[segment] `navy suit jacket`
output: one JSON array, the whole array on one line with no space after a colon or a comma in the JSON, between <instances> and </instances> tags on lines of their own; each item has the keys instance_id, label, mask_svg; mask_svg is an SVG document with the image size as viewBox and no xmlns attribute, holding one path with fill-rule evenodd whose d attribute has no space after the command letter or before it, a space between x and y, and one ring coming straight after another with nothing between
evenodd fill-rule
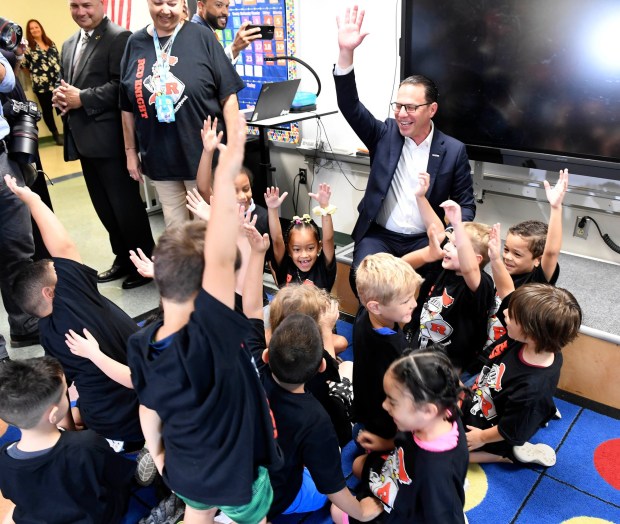
<instances>
[{"instance_id":1,"label":"navy suit jacket","mask_svg":"<svg viewBox=\"0 0 620 524\"><path fill-rule=\"evenodd\" d=\"M69 111L64 119L65 149L65 160L74 160L78 157L97 158L124 156L124 147L119 98L120 66L121 60L130 32L114 23L105 17L94 30L75 69L73 65L75 50L80 38L80 30L72 36L62 45L61 62L61 76L65 81L81 90L80 96L82 107Z\"/></svg>"},{"instance_id":2,"label":"navy suit jacket","mask_svg":"<svg viewBox=\"0 0 620 524\"><path fill-rule=\"evenodd\" d=\"M401 135L394 117L383 121L377 120L359 100L355 79L354 70L345 75L334 75L339 109L349 124L369 150L370 156L371 168L366 190L363 198L358 207L359 216L352 234L353 239L357 242L364 237L372 223L376 218L390 187L404 144L404 137ZM472 221L475 215L476 207L473 192L473 182L468 157L463 143L441 132L435 127L431 145L427 170L430 176L430 184L426 197L438 216L443 220L445 211L438 205L448 199L456 201L462 208L463 221Z\"/></svg>"}]
</instances>

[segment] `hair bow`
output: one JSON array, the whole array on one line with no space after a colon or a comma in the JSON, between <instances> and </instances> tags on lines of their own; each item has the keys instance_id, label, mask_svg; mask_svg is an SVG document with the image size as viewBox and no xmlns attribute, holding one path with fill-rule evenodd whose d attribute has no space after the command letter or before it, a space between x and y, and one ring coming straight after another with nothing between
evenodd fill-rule
<instances>
[{"instance_id":1,"label":"hair bow","mask_svg":"<svg viewBox=\"0 0 620 524\"><path fill-rule=\"evenodd\" d=\"M309 214L304 214L300 217L295 215L292 219L292 222L297 225L301 225L302 223L309 224L310 224L312 220Z\"/></svg>"}]
</instances>

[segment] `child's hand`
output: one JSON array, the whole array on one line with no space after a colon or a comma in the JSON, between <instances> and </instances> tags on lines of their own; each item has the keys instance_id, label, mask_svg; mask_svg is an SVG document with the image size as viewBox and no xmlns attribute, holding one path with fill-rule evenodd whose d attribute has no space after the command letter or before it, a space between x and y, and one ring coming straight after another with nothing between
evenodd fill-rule
<instances>
[{"instance_id":1,"label":"child's hand","mask_svg":"<svg viewBox=\"0 0 620 524\"><path fill-rule=\"evenodd\" d=\"M425 197L427 191L430 185L430 175L425 172L423 173L419 173L418 180L418 185L416 189L414 194L416 198L421 198Z\"/></svg>"},{"instance_id":2,"label":"child's hand","mask_svg":"<svg viewBox=\"0 0 620 524\"><path fill-rule=\"evenodd\" d=\"M438 233L435 224L430 224L427 234L429 239L429 245L430 257L432 257L432 260L439 260L443 258L443 249L441 246L441 242L443 238L440 239L440 235Z\"/></svg>"},{"instance_id":3,"label":"child's hand","mask_svg":"<svg viewBox=\"0 0 620 524\"><path fill-rule=\"evenodd\" d=\"M501 260L502 255L501 236L501 223L497 223L492 226L489 237L488 248L488 253L490 260L494 261Z\"/></svg>"},{"instance_id":4,"label":"child's hand","mask_svg":"<svg viewBox=\"0 0 620 524\"><path fill-rule=\"evenodd\" d=\"M289 193L285 192L280 196L278 187L272 187L267 188L264 195L266 204L268 208L272 209L276 209L280 207L283 201L284 201L288 194Z\"/></svg>"},{"instance_id":5,"label":"child's hand","mask_svg":"<svg viewBox=\"0 0 620 524\"><path fill-rule=\"evenodd\" d=\"M216 177L219 172L228 178L233 179L238 175L242 167L247 136L247 124L243 116L240 112L235 123L233 119L233 125L229 127L227 138L228 142L226 146L220 142L216 145L220 153L215 175Z\"/></svg>"},{"instance_id":6,"label":"child's hand","mask_svg":"<svg viewBox=\"0 0 620 524\"><path fill-rule=\"evenodd\" d=\"M470 452L482 447L485 443L482 436L483 430L480 429L473 426L467 426L468 431L466 434L468 449Z\"/></svg>"},{"instance_id":7,"label":"child's hand","mask_svg":"<svg viewBox=\"0 0 620 524\"><path fill-rule=\"evenodd\" d=\"M223 131L217 132L217 126L218 120L216 116L211 124L211 118L209 115L204 122L203 128L201 131L201 135L204 151L211 156L220 144L223 136Z\"/></svg>"},{"instance_id":8,"label":"child's hand","mask_svg":"<svg viewBox=\"0 0 620 524\"><path fill-rule=\"evenodd\" d=\"M255 226L257 216L255 216L253 222L244 224L245 234L252 251L260 253L265 253L269 248L270 244L269 235L266 233L261 236Z\"/></svg>"},{"instance_id":9,"label":"child's hand","mask_svg":"<svg viewBox=\"0 0 620 524\"><path fill-rule=\"evenodd\" d=\"M8 188L21 200L26 203L31 200L40 199L39 195L33 192L29 187L25 186L18 186L15 178L9 174L4 175L4 180Z\"/></svg>"},{"instance_id":10,"label":"child's hand","mask_svg":"<svg viewBox=\"0 0 620 524\"><path fill-rule=\"evenodd\" d=\"M322 182L319 186L319 190L318 193L308 193L308 196L312 198L317 201L321 208L325 208L329 206L329 202L331 197L331 189L330 185Z\"/></svg>"},{"instance_id":11,"label":"child's hand","mask_svg":"<svg viewBox=\"0 0 620 524\"><path fill-rule=\"evenodd\" d=\"M239 231L239 235L243 235L245 230L244 227L246 224L254 226L257 221L258 215L252 216L252 212L247 212L243 205L238 204L238 213Z\"/></svg>"},{"instance_id":12,"label":"child's hand","mask_svg":"<svg viewBox=\"0 0 620 524\"><path fill-rule=\"evenodd\" d=\"M188 189L186 197L187 202L186 206L188 210L201 219L208 222L210 215L210 205L205 201L196 188L193 188L190 192Z\"/></svg>"},{"instance_id":13,"label":"child's hand","mask_svg":"<svg viewBox=\"0 0 620 524\"><path fill-rule=\"evenodd\" d=\"M452 200L448 200L439 205L444 209L446 218L453 227L462 222L461 208L459 204Z\"/></svg>"},{"instance_id":14,"label":"child's hand","mask_svg":"<svg viewBox=\"0 0 620 524\"><path fill-rule=\"evenodd\" d=\"M564 169L559 171L559 178L555 186L552 189L547 180L544 181L544 185L547 199L550 204L551 208L557 208L561 206L568 187L568 170Z\"/></svg>"},{"instance_id":15,"label":"child's hand","mask_svg":"<svg viewBox=\"0 0 620 524\"><path fill-rule=\"evenodd\" d=\"M371 520L379 516L383 511L383 506L379 500L372 496L368 496L360 500L360 504L365 521Z\"/></svg>"},{"instance_id":16,"label":"child's hand","mask_svg":"<svg viewBox=\"0 0 620 524\"><path fill-rule=\"evenodd\" d=\"M358 432L357 441L365 450L370 451L385 451L390 450L393 446L393 442L390 441L368 431L364 430Z\"/></svg>"},{"instance_id":17,"label":"child's hand","mask_svg":"<svg viewBox=\"0 0 620 524\"><path fill-rule=\"evenodd\" d=\"M136 268L140 275L146 278L154 278L154 264L152 259L148 258L139 247L136 252L130 249L130 259Z\"/></svg>"},{"instance_id":18,"label":"child's hand","mask_svg":"<svg viewBox=\"0 0 620 524\"><path fill-rule=\"evenodd\" d=\"M336 324L339 317L339 304L337 300L331 299L329 306L325 310L321 311L319 318L319 325L327 328L331 331Z\"/></svg>"},{"instance_id":19,"label":"child's hand","mask_svg":"<svg viewBox=\"0 0 620 524\"><path fill-rule=\"evenodd\" d=\"M75 355L92 360L97 354L101 352L99 345L91 333L85 328L83 331L86 338L81 336L72 330L65 334L66 339L66 343L70 351Z\"/></svg>"}]
</instances>

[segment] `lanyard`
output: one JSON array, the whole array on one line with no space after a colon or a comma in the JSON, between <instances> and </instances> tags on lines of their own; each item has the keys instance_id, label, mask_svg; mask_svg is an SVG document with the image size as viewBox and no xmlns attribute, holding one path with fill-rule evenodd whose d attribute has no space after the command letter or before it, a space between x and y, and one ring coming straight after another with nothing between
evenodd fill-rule
<instances>
[{"instance_id":1,"label":"lanyard","mask_svg":"<svg viewBox=\"0 0 620 524\"><path fill-rule=\"evenodd\" d=\"M174 40L180 29L182 24L179 23L176 27L172 35L165 45L163 50L160 46L159 39L155 28L153 25L153 38L156 56L157 70L157 76L154 80L155 87L159 82L159 87L158 94L165 94L166 90L165 88L168 74L170 69L169 58Z\"/></svg>"}]
</instances>

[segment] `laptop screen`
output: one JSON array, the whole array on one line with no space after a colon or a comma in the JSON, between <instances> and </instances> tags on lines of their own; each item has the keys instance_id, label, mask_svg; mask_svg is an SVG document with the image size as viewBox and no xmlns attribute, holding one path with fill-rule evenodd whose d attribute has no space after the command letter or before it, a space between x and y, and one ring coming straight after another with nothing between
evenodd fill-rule
<instances>
[{"instance_id":1,"label":"laptop screen","mask_svg":"<svg viewBox=\"0 0 620 524\"><path fill-rule=\"evenodd\" d=\"M253 122L288 114L292 103L300 83L301 79L296 79L278 82L272 82L263 84L253 112L249 119ZM245 117L248 118L247 112Z\"/></svg>"}]
</instances>

